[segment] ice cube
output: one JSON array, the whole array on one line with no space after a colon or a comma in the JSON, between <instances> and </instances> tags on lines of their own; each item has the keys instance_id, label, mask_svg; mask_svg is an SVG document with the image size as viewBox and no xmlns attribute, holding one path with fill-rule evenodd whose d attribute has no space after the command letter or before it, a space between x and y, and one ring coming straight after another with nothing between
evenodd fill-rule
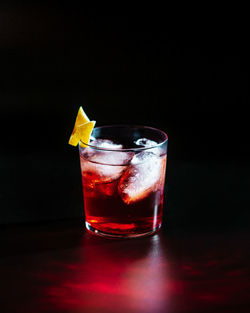
<instances>
[{"instance_id":1,"label":"ice cube","mask_svg":"<svg viewBox=\"0 0 250 313\"><path fill-rule=\"evenodd\" d=\"M89 153L89 150L87 156L88 156L88 161L101 164L115 166L120 166L127 165L131 160L134 156L134 152L116 151L105 151L95 150L95 152L92 151ZM87 158L86 157L86 153L83 153L83 157ZM88 150L92 149L93 150L94 149L88 148Z\"/></svg>"},{"instance_id":2,"label":"ice cube","mask_svg":"<svg viewBox=\"0 0 250 313\"><path fill-rule=\"evenodd\" d=\"M96 183L109 182L118 179L126 169L134 154L133 152L109 151L100 151L96 150L93 152L94 149L86 148L81 154L81 167L83 175L90 174L94 174L95 180Z\"/></svg>"},{"instance_id":3,"label":"ice cube","mask_svg":"<svg viewBox=\"0 0 250 313\"><path fill-rule=\"evenodd\" d=\"M135 143L137 146L148 147L153 147L157 145L157 142L154 141L146 138L140 138L136 140Z\"/></svg>"},{"instance_id":4,"label":"ice cube","mask_svg":"<svg viewBox=\"0 0 250 313\"><path fill-rule=\"evenodd\" d=\"M118 180L114 180L116 181L113 181L105 183L100 183L95 185L95 190L96 190L100 193L101 193L106 196L110 197L114 195L117 191L117 188Z\"/></svg>"},{"instance_id":5,"label":"ice cube","mask_svg":"<svg viewBox=\"0 0 250 313\"><path fill-rule=\"evenodd\" d=\"M135 164L134 165L142 163L148 161L150 157L155 157L155 154L153 152L149 151L145 151L135 154L131 161L131 164Z\"/></svg>"},{"instance_id":6,"label":"ice cube","mask_svg":"<svg viewBox=\"0 0 250 313\"><path fill-rule=\"evenodd\" d=\"M140 148L145 148L149 151L159 156L163 154L164 150L163 152L162 148L157 146L158 144L158 143L152 140L145 138L139 138L141 139L137 139L134 143Z\"/></svg>"},{"instance_id":7,"label":"ice cube","mask_svg":"<svg viewBox=\"0 0 250 313\"><path fill-rule=\"evenodd\" d=\"M130 165L123 174L119 182L118 189L121 196L123 200L126 204L130 204L143 199L152 192L157 190L161 181L161 177L164 170L164 162L163 158L157 156L151 152L143 151L142 153L136 154L132 160Z\"/></svg>"},{"instance_id":8,"label":"ice cube","mask_svg":"<svg viewBox=\"0 0 250 313\"><path fill-rule=\"evenodd\" d=\"M95 139L90 142L90 145L100 148L107 149L114 149L114 150L118 149L122 149L123 147L123 145L122 144L118 144L112 141L113 140L103 139Z\"/></svg>"}]
</instances>

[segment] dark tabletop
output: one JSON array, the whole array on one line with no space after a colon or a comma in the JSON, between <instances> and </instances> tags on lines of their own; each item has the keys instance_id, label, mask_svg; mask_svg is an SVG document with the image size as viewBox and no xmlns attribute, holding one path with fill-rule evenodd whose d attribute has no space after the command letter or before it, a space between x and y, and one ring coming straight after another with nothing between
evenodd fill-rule
<instances>
[{"instance_id":1,"label":"dark tabletop","mask_svg":"<svg viewBox=\"0 0 250 313\"><path fill-rule=\"evenodd\" d=\"M250 273L249 190L249 164L211 163L176 163L170 159L168 163L164 210L163 227L159 233L150 237L126 240L110 240L92 236L85 231L84 226L82 191L78 155L75 150L69 158L57 158L52 155L34 159L28 154L15 159L1 157L2 191L1 201L0 254L0 312L73 313L85 312L89 313L158 312L204 313L209 312L243 313L250 311Z\"/></svg>"},{"instance_id":2,"label":"dark tabletop","mask_svg":"<svg viewBox=\"0 0 250 313\"><path fill-rule=\"evenodd\" d=\"M1 257L0 262L1 312L103 312L193 312L249 312L250 304L249 292L250 288L250 233L245 231L240 232L206 233L189 233L168 231L166 224L159 233L150 237L126 240L111 240L92 236L84 230L82 223L77 220L29 224L7 226L1 230Z\"/></svg>"}]
</instances>

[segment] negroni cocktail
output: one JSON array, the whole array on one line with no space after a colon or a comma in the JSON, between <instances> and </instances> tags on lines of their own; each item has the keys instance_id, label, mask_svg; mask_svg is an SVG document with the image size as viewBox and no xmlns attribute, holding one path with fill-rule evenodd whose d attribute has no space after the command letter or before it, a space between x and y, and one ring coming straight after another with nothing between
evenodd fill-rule
<instances>
[{"instance_id":1,"label":"negroni cocktail","mask_svg":"<svg viewBox=\"0 0 250 313\"><path fill-rule=\"evenodd\" d=\"M134 237L146 235L154 233L161 227L163 210L163 200L167 153L167 135L163 132L153 128L141 126L107 126L93 128L92 137L88 144L81 142L79 146L85 213L85 221L87 229L94 234L110 237Z\"/></svg>"}]
</instances>

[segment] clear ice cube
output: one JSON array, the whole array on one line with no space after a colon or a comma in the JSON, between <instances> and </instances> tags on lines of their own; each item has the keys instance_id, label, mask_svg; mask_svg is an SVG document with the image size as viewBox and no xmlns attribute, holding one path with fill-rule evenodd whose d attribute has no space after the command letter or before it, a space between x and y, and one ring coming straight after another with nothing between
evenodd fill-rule
<instances>
[{"instance_id":1,"label":"clear ice cube","mask_svg":"<svg viewBox=\"0 0 250 313\"><path fill-rule=\"evenodd\" d=\"M135 202L141 200L147 196L152 192L157 190L161 181L161 178L164 164L163 159L157 156L151 152L143 151L143 152L136 154L131 161L131 165L125 171L120 179L118 187L119 192L123 200L126 204L130 204Z\"/></svg>"},{"instance_id":2,"label":"clear ice cube","mask_svg":"<svg viewBox=\"0 0 250 313\"><path fill-rule=\"evenodd\" d=\"M133 152L109 151L103 151L95 150L91 148L86 148L81 154L81 168L84 176L86 173L95 175L95 182L100 183L105 182L109 182L118 179L126 169L134 154Z\"/></svg>"},{"instance_id":3,"label":"clear ice cube","mask_svg":"<svg viewBox=\"0 0 250 313\"><path fill-rule=\"evenodd\" d=\"M146 138L140 138L136 140L135 143L137 146L146 147L153 147L157 145L157 142L154 141Z\"/></svg>"},{"instance_id":4,"label":"clear ice cube","mask_svg":"<svg viewBox=\"0 0 250 313\"><path fill-rule=\"evenodd\" d=\"M139 164L145 162L147 162L151 157L154 158L155 156L155 154L153 152L149 151L145 151L135 154L131 161L131 164L135 164L133 165Z\"/></svg>"},{"instance_id":5,"label":"clear ice cube","mask_svg":"<svg viewBox=\"0 0 250 313\"><path fill-rule=\"evenodd\" d=\"M154 141L146 138L138 138L134 143L140 148L146 148L148 152L149 151L159 156L163 154L164 152L161 146L159 147L157 142Z\"/></svg>"},{"instance_id":6,"label":"clear ice cube","mask_svg":"<svg viewBox=\"0 0 250 313\"><path fill-rule=\"evenodd\" d=\"M113 140L103 139L93 139L90 143L91 145L99 148L108 149L114 149L114 150L118 149L122 149L123 147L123 145L122 144L118 144L112 141Z\"/></svg>"}]
</instances>

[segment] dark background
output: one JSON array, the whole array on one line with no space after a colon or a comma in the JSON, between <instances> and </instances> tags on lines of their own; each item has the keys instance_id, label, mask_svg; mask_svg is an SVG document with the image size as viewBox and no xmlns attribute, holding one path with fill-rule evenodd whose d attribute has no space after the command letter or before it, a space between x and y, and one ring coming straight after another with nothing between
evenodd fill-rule
<instances>
[{"instance_id":1,"label":"dark background","mask_svg":"<svg viewBox=\"0 0 250 313\"><path fill-rule=\"evenodd\" d=\"M0 121L1 129L0 224L32 222L81 217L83 208L78 151L67 144L79 106L82 105L89 117L97 121L97 125L128 123L143 124L159 128L168 133L169 140L167 180L167 195L165 201L165 222L171 230L179 229L196 230L209 229L224 230L241 229L248 226L250 201L249 194L250 170L248 145L249 63L249 38L247 12L245 8L191 7L174 8L170 7L117 5L113 6L95 6L65 2L58 3L45 1L20 4L8 2L0 5Z\"/></svg>"}]
</instances>

